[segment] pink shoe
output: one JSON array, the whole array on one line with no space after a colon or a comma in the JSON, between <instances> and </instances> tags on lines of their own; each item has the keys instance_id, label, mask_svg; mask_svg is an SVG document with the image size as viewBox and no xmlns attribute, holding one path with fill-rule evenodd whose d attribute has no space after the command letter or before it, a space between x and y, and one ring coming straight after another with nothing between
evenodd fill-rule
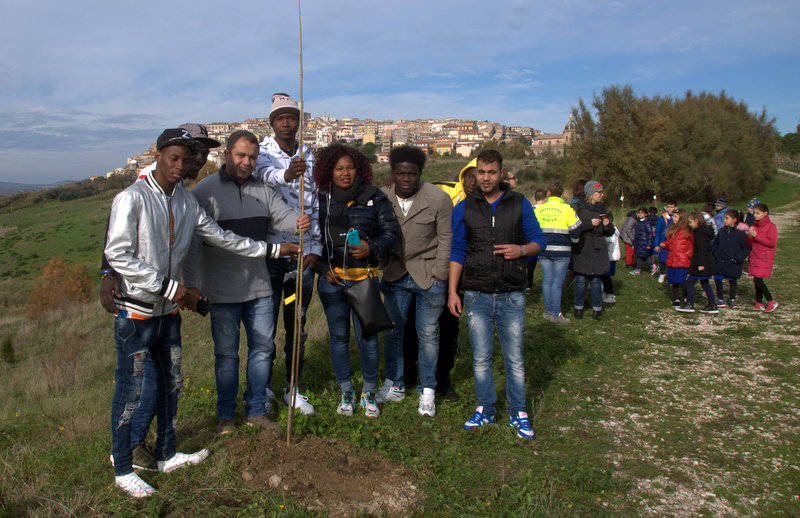
<instances>
[{"instance_id":1,"label":"pink shoe","mask_svg":"<svg viewBox=\"0 0 800 518\"><path fill-rule=\"evenodd\" d=\"M766 308L765 307L762 303L755 303L754 305L754 309L760 311L765 311Z\"/></svg>"},{"instance_id":2,"label":"pink shoe","mask_svg":"<svg viewBox=\"0 0 800 518\"><path fill-rule=\"evenodd\" d=\"M632 271L631 270L630 275L636 276L639 276L641 274L641 270L637 269L636 269Z\"/></svg>"},{"instance_id":3,"label":"pink shoe","mask_svg":"<svg viewBox=\"0 0 800 518\"><path fill-rule=\"evenodd\" d=\"M764 310L767 312L772 312L779 307L779 304L774 300L770 300L766 305Z\"/></svg>"}]
</instances>

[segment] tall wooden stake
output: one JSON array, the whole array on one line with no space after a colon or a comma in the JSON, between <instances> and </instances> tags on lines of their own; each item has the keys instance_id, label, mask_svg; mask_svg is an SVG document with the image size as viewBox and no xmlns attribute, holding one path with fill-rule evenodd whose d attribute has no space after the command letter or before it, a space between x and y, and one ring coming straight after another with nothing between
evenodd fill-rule
<instances>
[{"instance_id":1,"label":"tall wooden stake","mask_svg":"<svg viewBox=\"0 0 800 518\"><path fill-rule=\"evenodd\" d=\"M291 404L289 410L287 429L287 446L291 444L291 437L293 425L293 420L298 389L299 354L301 342L302 321L303 279L303 250L304 232L299 233L299 250L297 262L297 267L294 310L294 330L292 354L290 384L289 388ZM303 97L303 57L301 0L298 0L299 41L300 45L300 79L298 156L303 159L304 108ZM299 215L305 214L304 186L305 170L299 179Z\"/></svg>"}]
</instances>

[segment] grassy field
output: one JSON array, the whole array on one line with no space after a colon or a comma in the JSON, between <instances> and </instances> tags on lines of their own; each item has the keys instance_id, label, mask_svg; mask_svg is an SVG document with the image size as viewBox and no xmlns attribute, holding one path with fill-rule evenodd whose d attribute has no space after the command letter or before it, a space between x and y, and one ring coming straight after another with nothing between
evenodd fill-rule
<instances>
[{"instance_id":1,"label":"grassy field","mask_svg":"<svg viewBox=\"0 0 800 518\"><path fill-rule=\"evenodd\" d=\"M430 515L478 514L555 516L570 515L800 515L800 341L800 282L796 274L800 265L800 181L779 174L759 197L769 203L780 232L775 274L768 284L781 306L774 315L752 311L753 285L743 277L738 298L743 309L714 316L678 314L671 309L666 289L648 276L630 277L621 267L615 279L618 300L597 323L589 318L561 328L543 321L538 288L528 297L525 353L527 388L537 440L522 442L502 423L475 434L459 428L475 407L469 345L464 332L454 377L461 400L437 402L437 417L423 420L416 413L416 397L383 406L381 418L373 422L359 415L349 419L335 415L338 394L328 355L326 326L316 297L310 316L305 380L318 415L296 420L297 459L303 458L303 448L317 456L320 467L334 451L320 449L318 438L331 438L336 448L350 447L354 456L389 465L404 500L394 507L376 508L354 502L330 514L383 513ZM112 320L96 301L51 313L35 321L24 319L23 303L38 270L52 255L96 268L111 195L47 204L0 216L0 339L11 338L17 362L0 366L0 515L88 515L111 514L255 516L319 514L321 507L308 504L301 491L247 483L246 468L284 458L277 436L240 431L225 440L216 437L213 349L207 319L185 314L183 329L185 383L178 418L179 447L185 451L208 446L214 453L204 464L165 475L144 475L160 492L146 502L129 500L112 485L108 415L113 387L114 351ZM272 388L283 388L285 375L280 344ZM495 376L501 410L504 399L502 361L496 357ZM316 473L313 464L306 464L311 483ZM286 407L281 408L280 423L286 427ZM352 366L359 371L356 347Z\"/></svg>"}]
</instances>

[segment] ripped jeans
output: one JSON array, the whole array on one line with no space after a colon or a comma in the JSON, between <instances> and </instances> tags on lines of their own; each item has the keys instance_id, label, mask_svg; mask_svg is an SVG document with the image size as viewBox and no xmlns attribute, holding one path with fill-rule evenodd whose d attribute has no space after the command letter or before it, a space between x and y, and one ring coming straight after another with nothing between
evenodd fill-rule
<instances>
[{"instance_id":1,"label":"ripped jeans","mask_svg":"<svg viewBox=\"0 0 800 518\"><path fill-rule=\"evenodd\" d=\"M118 315L115 319L115 338L117 345L117 365L115 371L115 388L111 411L112 452L114 457L115 475L120 476L133 472L132 461L131 427L134 412L140 404L146 358L150 355L155 366L158 398L155 405L157 422L156 460L167 460L175 454L175 432L174 423L182 381L181 368L182 354L180 334L181 314L168 314L144 320L137 320Z\"/></svg>"}]
</instances>

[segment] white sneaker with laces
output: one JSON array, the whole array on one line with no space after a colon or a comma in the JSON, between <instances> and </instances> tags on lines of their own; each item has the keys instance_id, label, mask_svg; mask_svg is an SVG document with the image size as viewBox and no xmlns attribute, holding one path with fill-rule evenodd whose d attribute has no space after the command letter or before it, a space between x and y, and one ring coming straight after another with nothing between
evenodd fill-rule
<instances>
[{"instance_id":1,"label":"white sneaker with laces","mask_svg":"<svg viewBox=\"0 0 800 518\"><path fill-rule=\"evenodd\" d=\"M405 388L394 387L392 380L386 379L384 385L379 388L375 395L375 400L377 404L382 404L388 401L402 401L405 397Z\"/></svg>"},{"instance_id":2,"label":"white sneaker with laces","mask_svg":"<svg viewBox=\"0 0 800 518\"><path fill-rule=\"evenodd\" d=\"M158 472L167 473L186 466L199 464L209 456L210 452L206 449L202 449L194 453L189 454L177 452L169 459L164 461L158 461Z\"/></svg>"},{"instance_id":3,"label":"white sneaker with laces","mask_svg":"<svg viewBox=\"0 0 800 518\"><path fill-rule=\"evenodd\" d=\"M136 473L133 472L123 476L115 476L115 484L119 487L126 493L132 497L137 498L144 498L152 495L157 492L153 487L139 477Z\"/></svg>"},{"instance_id":4,"label":"white sneaker with laces","mask_svg":"<svg viewBox=\"0 0 800 518\"><path fill-rule=\"evenodd\" d=\"M297 391L295 398L295 408L300 411L301 414L306 415L314 415L315 411L314 407L308 402L308 397L298 392ZM291 394L288 390L284 390L283 398L284 402L287 406L291 406L292 401Z\"/></svg>"},{"instance_id":5,"label":"white sneaker with laces","mask_svg":"<svg viewBox=\"0 0 800 518\"><path fill-rule=\"evenodd\" d=\"M604 294L603 297L603 302L607 304L614 303L616 302L616 298L615 295L611 294Z\"/></svg>"},{"instance_id":6,"label":"white sneaker with laces","mask_svg":"<svg viewBox=\"0 0 800 518\"><path fill-rule=\"evenodd\" d=\"M435 393L434 389L430 388L424 388L419 400L418 412L421 416L434 417L435 415Z\"/></svg>"}]
</instances>

